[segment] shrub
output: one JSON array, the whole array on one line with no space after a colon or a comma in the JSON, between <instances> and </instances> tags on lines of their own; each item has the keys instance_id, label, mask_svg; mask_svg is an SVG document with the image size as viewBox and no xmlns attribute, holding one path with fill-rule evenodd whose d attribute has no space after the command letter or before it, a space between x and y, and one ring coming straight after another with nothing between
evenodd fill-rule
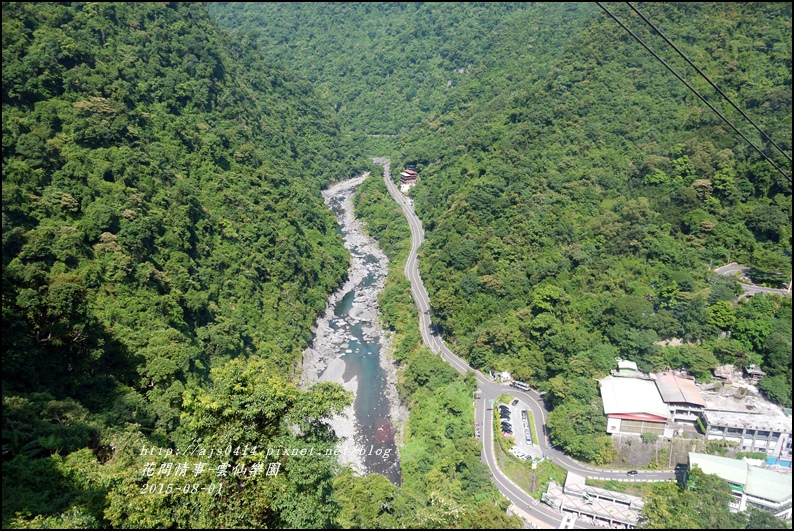
<instances>
[{"instance_id":1,"label":"shrub","mask_svg":"<svg viewBox=\"0 0 794 531\"><path fill-rule=\"evenodd\" d=\"M641 434L641 438L644 443L653 443L657 441L658 439L658 434L649 432L646 432Z\"/></svg>"}]
</instances>

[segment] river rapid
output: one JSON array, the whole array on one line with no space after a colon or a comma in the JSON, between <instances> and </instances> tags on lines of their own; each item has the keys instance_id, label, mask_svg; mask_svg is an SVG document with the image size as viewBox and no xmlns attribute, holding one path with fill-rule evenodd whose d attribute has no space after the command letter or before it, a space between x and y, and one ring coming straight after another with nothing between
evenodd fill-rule
<instances>
[{"instance_id":1,"label":"river rapid","mask_svg":"<svg viewBox=\"0 0 794 531\"><path fill-rule=\"evenodd\" d=\"M407 411L400 403L396 390L396 367L390 352L390 337L379 324L378 294L383 290L388 270L388 259L373 239L367 236L353 213L352 196L357 188L370 174L366 174L334 184L323 192L324 201L336 216L343 242L351 255L347 281L329 296L324 314L317 320L313 341L303 354L302 386L306 387L320 381L336 382L355 395L354 401L343 413L331 419L331 425L342 440L338 446L340 464L350 464L358 474L380 473L399 486L401 482L397 441L400 429L407 417Z\"/></svg>"}]
</instances>

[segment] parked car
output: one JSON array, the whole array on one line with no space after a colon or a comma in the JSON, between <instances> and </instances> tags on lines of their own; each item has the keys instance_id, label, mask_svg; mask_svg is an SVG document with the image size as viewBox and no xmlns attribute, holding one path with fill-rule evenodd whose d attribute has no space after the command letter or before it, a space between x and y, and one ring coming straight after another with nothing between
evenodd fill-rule
<instances>
[{"instance_id":1,"label":"parked car","mask_svg":"<svg viewBox=\"0 0 794 531\"><path fill-rule=\"evenodd\" d=\"M519 405L518 404L518 399L516 399L511 402L512 407L513 406Z\"/></svg>"},{"instance_id":2,"label":"parked car","mask_svg":"<svg viewBox=\"0 0 794 531\"><path fill-rule=\"evenodd\" d=\"M528 456L519 448L515 446L511 448L510 447L510 452L514 454L517 457L525 460Z\"/></svg>"}]
</instances>

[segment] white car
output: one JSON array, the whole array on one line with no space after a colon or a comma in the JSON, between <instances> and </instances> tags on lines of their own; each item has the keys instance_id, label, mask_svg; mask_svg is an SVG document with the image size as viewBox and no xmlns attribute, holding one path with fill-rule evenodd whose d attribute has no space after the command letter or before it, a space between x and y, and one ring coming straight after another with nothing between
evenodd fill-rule
<instances>
[{"instance_id":1,"label":"white car","mask_svg":"<svg viewBox=\"0 0 794 531\"><path fill-rule=\"evenodd\" d=\"M510 452L514 454L517 457L524 460L528 457L521 449L516 446L514 446L510 448Z\"/></svg>"}]
</instances>

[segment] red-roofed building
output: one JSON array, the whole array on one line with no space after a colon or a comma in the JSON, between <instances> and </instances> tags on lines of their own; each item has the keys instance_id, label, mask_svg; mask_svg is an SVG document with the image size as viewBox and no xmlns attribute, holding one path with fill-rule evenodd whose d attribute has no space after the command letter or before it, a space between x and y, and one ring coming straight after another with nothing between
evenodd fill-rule
<instances>
[{"instance_id":1,"label":"red-roofed building","mask_svg":"<svg viewBox=\"0 0 794 531\"><path fill-rule=\"evenodd\" d=\"M417 172L411 169L404 169L400 174L401 191L404 193L409 189L416 184L418 177Z\"/></svg>"},{"instance_id":2,"label":"red-roofed building","mask_svg":"<svg viewBox=\"0 0 794 531\"><path fill-rule=\"evenodd\" d=\"M418 177L418 173L413 170L407 169L400 173L400 180L401 184L415 184Z\"/></svg>"},{"instance_id":3,"label":"red-roofed building","mask_svg":"<svg viewBox=\"0 0 794 531\"><path fill-rule=\"evenodd\" d=\"M609 376L599 380L604 412L607 417L607 433L632 433L639 434L649 432L655 433L660 436L671 437L673 433L672 425L667 424L671 416L669 409L662 399L654 382L644 379Z\"/></svg>"}]
</instances>

